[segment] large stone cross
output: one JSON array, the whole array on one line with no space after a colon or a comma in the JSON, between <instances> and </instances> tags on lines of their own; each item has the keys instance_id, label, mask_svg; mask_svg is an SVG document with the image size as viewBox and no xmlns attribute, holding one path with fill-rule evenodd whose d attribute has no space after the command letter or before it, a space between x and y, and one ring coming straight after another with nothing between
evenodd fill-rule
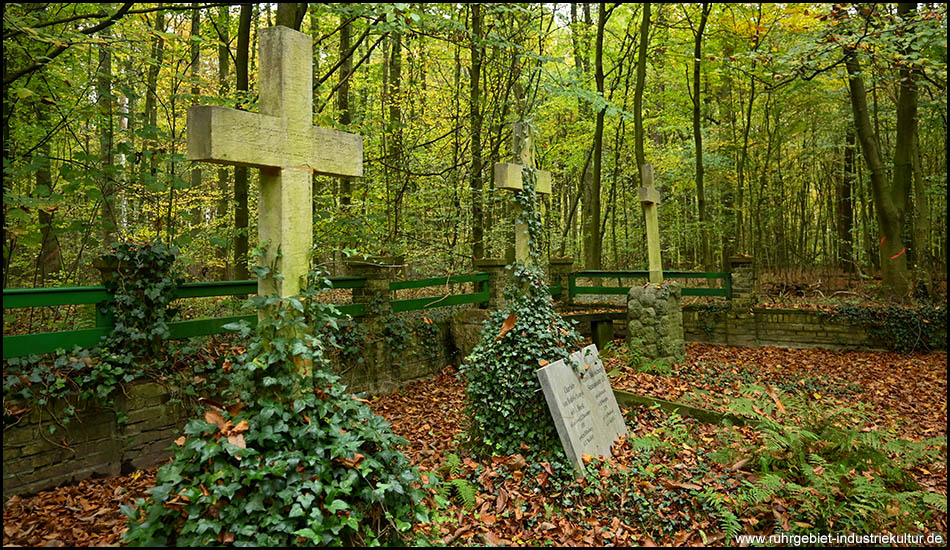
<instances>
[{"instance_id":1,"label":"large stone cross","mask_svg":"<svg viewBox=\"0 0 950 550\"><path fill-rule=\"evenodd\" d=\"M502 190L516 191L523 190L522 171L524 166L535 167L533 135L533 129L528 123L514 123L512 133L514 162L508 163L495 163L494 168L494 176L496 188ZM527 224L520 222L515 222L514 259L525 264L530 262L529 234ZM540 194L550 194L552 177L550 171L536 170L536 176L535 193ZM524 211L517 218L523 219Z\"/></svg>"},{"instance_id":2,"label":"large stone cross","mask_svg":"<svg viewBox=\"0 0 950 550\"><path fill-rule=\"evenodd\" d=\"M642 185L639 189L639 199L644 210L646 221L648 250L649 276L650 283L661 283L663 279L659 233L658 214L658 207L661 201L659 191L655 188L652 164L643 164L641 168Z\"/></svg>"},{"instance_id":3,"label":"large stone cross","mask_svg":"<svg viewBox=\"0 0 950 550\"><path fill-rule=\"evenodd\" d=\"M267 264L272 265L279 252L276 265L284 280L269 276L259 280L259 294L278 293L283 297L299 294L302 278L307 275L312 244L312 173L341 176L362 176L362 136L313 126L312 121L312 43L309 36L286 27L277 26L260 30L260 114L214 106L192 106L188 112L188 160L254 167L260 169L259 242L267 245Z\"/></svg>"}]
</instances>

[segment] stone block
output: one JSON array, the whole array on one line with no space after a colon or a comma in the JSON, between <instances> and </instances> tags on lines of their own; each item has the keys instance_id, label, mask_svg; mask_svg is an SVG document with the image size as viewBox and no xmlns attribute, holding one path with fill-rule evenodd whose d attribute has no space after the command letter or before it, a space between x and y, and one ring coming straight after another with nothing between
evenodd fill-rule
<instances>
[{"instance_id":1,"label":"stone block","mask_svg":"<svg viewBox=\"0 0 950 550\"><path fill-rule=\"evenodd\" d=\"M571 356L571 360L581 366L583 378L561 359L538 370L537 374L550 411L566 454L579 471L584 470L583 455L610 457L611 447L616 438L628 432L595 346L589 346Z\"/></svg>"}]
</instances>

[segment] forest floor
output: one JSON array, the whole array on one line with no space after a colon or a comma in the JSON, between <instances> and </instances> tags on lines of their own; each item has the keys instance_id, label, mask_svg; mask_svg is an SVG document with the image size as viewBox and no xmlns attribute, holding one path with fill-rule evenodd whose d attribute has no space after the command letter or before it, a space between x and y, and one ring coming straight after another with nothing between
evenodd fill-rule
<instances>
[{"instance_id":1,"label":"forest floor","mask_svg":"<svg viewBox=\"0 0 950 550\"><path fill-rule=\"evenodd\" d=\"M662 544L680 546L722 543L724 523L710 502L700 496L701 490L730 495L752 474L742 460L714 461L714 456L730 444L723 427L647 408L624 410L630 432L626 442L615 447L616 459L590 466L586 479L563 483L553 479L548 463L530 464L521 454L478 461L463 456L457 445L464 432L464 387L450 366L438 375L409 385L390 394L372 397L370 406L390 422L395 432L408 440L405 451L415 465L472 491L468 495L459 487L440 511L440 522L421 528L443 545L589 545L618 546ZM741 384L758 383L835 407L869 403L879 429L912 441L947 435L947 354L930 355L765 348L741 348L688 344L685 364L646 372L630 368L620 340L604 361L615 388L716 408L722 396L738 394ZM99 546L119 544L126 523L118 508L146 495L154 480L155 468L116 478L89 480L26 498L14 497L4 503L4 545L55 546ZM776 499L757 513L738 518L743 533L766 535L795 528L788 524L797 503ZM908 471L924 490L946 494L946 444L942 444L942 460ZM919 527L926 531L947 534L945 513L937 512ZM735 434L754 442L762 435L750 428L733 428ZM649 440L659 446L648 453L634 444Z\"/></svg>"}]
</instances>

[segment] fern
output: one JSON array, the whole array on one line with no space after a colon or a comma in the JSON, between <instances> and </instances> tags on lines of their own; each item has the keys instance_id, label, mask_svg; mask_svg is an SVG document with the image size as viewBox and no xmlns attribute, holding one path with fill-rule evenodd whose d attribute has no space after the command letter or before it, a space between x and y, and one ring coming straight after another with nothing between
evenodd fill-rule
<instances>
[{"instance_id":1,"label":"fern","mask_svg":"<svg viewBox=\"0 0 950 550\"><path fill-rule=\"evenodd\" d=\"M720 526L726 538L726 542L732 542L741 531L741 525L737 517L726 505L722 496L717 492L708 488L697 495L703 502L710 505L718 516Z\"/></svg>"},{"instance_id":2,"label":"fern","mask_svg":"<svg viewBox=\"0 0 950 550\"><path fill-rule=\"evenodd\" d=\"M458 501L462 504L465 509L470 510L474 508L476 501L476 489L471 483L464 479L456 478L448 481L447 485L453 489L454 494L458 497ZM450 495L442 495L447 498Z\"/></svg>"},{"instance_id":3,"label":"fern","mask_svg":"<svg viewBox=\"0 0 950 550\"><path fill-rule=\"evenodd\" d=\"M870 428L873 411L861 405L831 409L826 404L789 394L776 395L755 386L743 387L740 395L727 403L728 411L755 419L761 438L754 449L742 444L736 446L736 454L752 454L761 471L761 477L754 482L746 481L734 498L736 514L742 516L758 508L772 497L795 503L790 516L803 529L826 531L831 529L867 533L888 529L906 529L914 521L946 509L946 496L923 492L908 471L914 465L945 461L946 438L941 438L920 442L900 441L887 432ZM778 415L773 407L779 399L784 405L787 413Z\"/></svg>"},{"instance_id":4,"label":"fern","mask_svg":"<svg viewBox=\"0 0 950 550\"><path fill-rule=\"evenodd\" d=\"M947 496L936 493L929 492L923 494L922 499L923 503L928 506L936 509L943 514L947 514Z\"/></svg>"},{"instance_id":5,"label":"fern","mask_svg":"<svg viewBox=\"0 0 950 550\"><path fill-rule=\"evenodd\" d=\"M448 473L452 476L457 476L461 469L462 461L457 454L451 453L446 458L440 469L443 473Z\"/></svg>"}]
</instances>

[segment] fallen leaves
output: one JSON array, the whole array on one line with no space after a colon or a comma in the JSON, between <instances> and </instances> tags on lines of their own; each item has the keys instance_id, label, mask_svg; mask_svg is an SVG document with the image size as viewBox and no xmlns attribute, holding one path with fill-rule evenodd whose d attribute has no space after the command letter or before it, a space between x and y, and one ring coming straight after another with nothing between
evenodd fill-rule
<instances>
[{"instance_id":1,"label":"fallen leaves","mask_svg":"<svg viewBox=\"0 0 950 550\"><path fill-rule=\"evenodd\" d=\"M43 492L31 497L13 496L4 502L3 546L114 546L119 544L126 529L126 519L118 507L124 505L132 505L136 499L147 497L148 489L155 484L155 468L143 471L137 471L130 475L99 479L87 479L77 484Z\"/></svg>"},{"instance_id":2,"label":"fallen leaves","mask_svg":"<svg viewBox=\"0 0 950 550\"><path fill-rule=\"evenodd\" d=\"M464 389L451 367L437 376L408 385L397 392L362 400L389 421L396 433L409 441L404 450L415 465L428 470L438 469L453 452L462 458L457 478L473 480L477 493L473 511L458 504L448 510L453 519L439 527L439 541L444 545L533 545L642 546L715 544L722 539L715 525L692 524L692 528L666 534L648 533L643 526L610 515L590 517L584 504L551 512L558 505L552 486L553 472L549 463L532 464L525 457L530 449L522 448L523 453L479 461L465 455L453 443L463 426ZM775 405L772 413L787 414L779 398L779 379L827 376L831 385L807 392L820 394L823 400L867 400L881 411L880 426L897 428L902 435L923 438L946 434L946 355L919 355L768 348L748 349L690 344L687 349L689 361L683 368L709 380L697 384L694 379L634 372L623 366L607 365L621 370L614 384L659 397L677 399L692 389L732 392L735 376L747 367L768 387L766 391ZM27 498L12 497L4 505L4 545L102 546L119 544L126 523L118 508L144 496L154 483L154 470L128 476L87 481ZM664 470L653 478L638 478L630 489L638 494L653 495L666 491L684 494L709 488L723 494L752 475L749 457L735 457L730 463L711 466L720 477L705 479L690 473L702 470L706 456L720 443L718 426L706 425L684 418L699 444L678 445L664 462L650 465ZM802 528L788 517L791 504L771 503L760 517L739 518L748 533L764 533L777 527ZM245 420L235 425L230 421L241 409L206 402L205 418L219 437L240 436L249 430ZM666 415L638 409L628 439L663 433L660 424ZM946 493L946 467L918 468L911 472L928 490ZM611 476L611 466L621 470L634 462L639 452L623 441L614 446L619 452L614 464L601 467L601 476ZM835 380L858 384L862 391L853 395L833 392ZM688 510L657 507L659 521L674 521ZM357 453L337 460L348 468L358 468L365 456ZM755 438L754 432L743 427L744 437ZM222 532L221 543L228 544L228 532Z\"/></svg>"},{"instance_id":3,"label":"fallen leaves","mask_svg":"<svg viewBox=\"0 0 950 550\"><path fill-rule=\"evenodd\" d=\"M247 447L243 433L248 431L249 427L247 420L240 421L237 425L233 425L230 420L225 420L221 413L217 410L213 409L209 409L204 416L206 422L216 425L219 431L216 437L224 436L231 444L243 449Z\"/></svg>"},{"instance_id":4,"label":"fallen leaves","mask_svg":"<svg viewBox=\"0 0 950 550\"><path fill-rule=\"evenodd\" d=\"M514 312L508 316L504 322L498 335L495 340L497 341L502 339L514 326L517 320L517 316Z\"/></svg>"}]
</instances>

